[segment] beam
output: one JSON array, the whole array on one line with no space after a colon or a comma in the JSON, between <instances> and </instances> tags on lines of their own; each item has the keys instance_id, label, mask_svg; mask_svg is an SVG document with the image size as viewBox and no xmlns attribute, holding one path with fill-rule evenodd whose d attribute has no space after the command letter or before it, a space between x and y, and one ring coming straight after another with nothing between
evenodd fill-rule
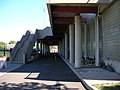
<instances>
[{"instance_id":1,"label":"beam","mask_svg":"<svg viewBox=\"0 0 120 90\"><path fill-rule=\"evenodd\" d=\"M64 24L60 23L62 24L54 24L53 27L53 31L58 31L56 30L61 31L66 31L68 27L68 24Z\"/></svg>"},{"instance_id":2,"label":"beam","mask_svg":"<svg viewBox=\"0 0 120 90\"><path fill-rule=\"evenodd\" d=\"M53 20L54 24L60 23L64 24L62 23L74 23L74 17L53 17ZM85 23L87 22L87 18L82 18L82 22Z\"/></svg>"},{"instance_id":3,"label":"beam","mask_svg":"<svg viewBox=\"0 0 120 90\"><path fill-rule=\"evenodd\" d=\"M51 9L52 13L74 13L78 14L83 13L97 13L98 9L98 7L84 7L80 6L82 7L76 6L52 6Z\"/></svg>"},{"instance_id":4,"label":"beam","mask_svg":"<svg viewBox=\"0 0 120 90\"><path fill-rule=\"evenodd\" d=\"M56 32L65 32L67 29L67 27L54 27L53 31Z\"/></svg>"},{"instance_id":5,"label":"beam","mask_svg":"<svg viewBox=\"0 0 120 90\"><path fill-rule=\"evenodd\" d=\"M57 28L64 28L69 26L65 24L60 23L62 24L54 24L54 26L52 27Z\"/></svg>"},{"instance_id":6,"label":"beam","mask_svg":"<svg viewBox=\"0 0 120 90\"><path fill-rule=\"evenodd\" d=\"M55 28L54 33L64 33L68 30L64 29L56 29Z\"/></svg>"}]
</instances>

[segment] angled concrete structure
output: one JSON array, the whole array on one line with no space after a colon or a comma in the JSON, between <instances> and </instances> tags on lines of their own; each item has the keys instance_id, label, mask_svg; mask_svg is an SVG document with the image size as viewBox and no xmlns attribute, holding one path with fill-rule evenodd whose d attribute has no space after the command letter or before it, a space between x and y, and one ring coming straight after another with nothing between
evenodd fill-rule
<instances>
[{"instance_id":1,"label":"angled concrete structure","mask_svg":"<svg viewBox=\"0 0 120 90\"><path fill-rule=\"evenodd\" d=\"M35 44L36 41L37 43L37 45L36 45L38 53L41 51L42 54L45 54L49 51L47 47L49 42L50 42L50 41L46 43L47 38L53 36L52 31L50 27L47 27L42 30L40 30L36 29L36 32L34 34L29 31L27 31L25 35L24 34L20 41L17 42L11 53L10 58L11 62L14 63L22 63L24 64L28 62L32 59L32 54L33 48Z\"/></svg>"}]
</instances>

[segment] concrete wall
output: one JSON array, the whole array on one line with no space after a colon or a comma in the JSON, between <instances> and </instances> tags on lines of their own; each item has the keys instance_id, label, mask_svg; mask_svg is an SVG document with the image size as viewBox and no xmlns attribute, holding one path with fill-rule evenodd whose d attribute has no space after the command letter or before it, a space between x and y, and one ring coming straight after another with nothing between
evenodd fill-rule
<instances>
[{"instance_id":1,"label":"concrete wall","mask_svg":"<svg viewBox=\"0 0 120 90\"><path fill-rule=\"evenodd\" d=\"M102 13L101 18L101 25L99 25L103 27L100 30L100 53L101 59L105 60L105 63L108 64L108 63L112 65L115 68L116 72L120 73L120 67L119 69L120 65L120 5L119 7L120 3L120 0L118 0L112 4L109 8Z\"/></svg>"}]
</instances>

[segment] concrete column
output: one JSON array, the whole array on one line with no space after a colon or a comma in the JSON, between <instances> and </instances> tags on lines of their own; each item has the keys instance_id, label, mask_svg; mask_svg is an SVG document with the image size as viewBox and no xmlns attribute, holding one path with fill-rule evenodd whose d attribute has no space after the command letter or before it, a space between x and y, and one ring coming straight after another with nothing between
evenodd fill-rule
<instances>
[{"instance_id":1,"label":"concrete column","mask_svg":"<svg viewBox=\"0 0 120 90\"><path fill-rule=\"evenodd\" d=\"M46 44L43 45L45 45L44 48L44 54L46 54Z\"/></svg>"},{"instance_id":2,"label":"concrete column","mask_svg":"<svg viewBox=\"0 0 120 90\"><path fill-rule=\"evenodd\" d=\"M43 43L41 39L40 42L40 53L43 54Z\"/></svg>"},{"instance_id":3,"label":"concrete column","mask_svg":"<svg viewBox=\"0 0 120 90\"><path fill-rule=\"evenodd\" d=\"M99 22L98 24L99 20L98 22L99 17L97 16L96 15L95 22L95 66L99 66Z\"/></svg>"},{"instance_id":4,"label":"concrete column","mask_svg":"<svg viewBox=\"0 0 120 90\"><path fill-rule=\"evenodd\" d=\"M82 53L82 44L81 42L82 38L81 40L82 27L81 16L80 15L76 15L75 18L75 68L77 68L81 67Z\"/></svg>"},{"instance_id":5,"label":"concrete column","mask_svg":"<svg viewBox=\"0 0 120 90\"><path fill-rule=\"evenodd\" d=\"M46 44L44 44L44 56L46 53Z\"/></svg>"},{"instance_id":6,"label":"concrete column","mask_svg":"<svg viewBox=\"0 0 120 90\"><path fill-rule=\"evenodd\" d=\"M47 53L50 52L49 47L49 45L47 45Z\"/></svg>"},{"instance_id":7,"label":"concrete column","mask_svg":"<svg viewBox=\"0 0 120 90\"><path fill-rule=\"evenodd\" d=\"M45 48L45 44L43 42L42 47L43 50L42 53L44 56Z\"/></svg>"},{"instance_id":8,"label":"concrete column","mask_svg":"<svg viewBox=\"0 0 120 90\"><path fill-rule=\"evenodd\" d=\"M47 45L47 55L49 52L49 45Z\"/></svg>"},{"instance_id":9,"label":"concrete column","mask_svg":"<svg viewBox=\"0 0 120 90\"><path fill-rule=\"evenodd\" d=\"M59 53L61 56L61 41L59 41Z\"/></svg>"},{"instance_id":10,"label":"concrete column","mask_svg":"<svg viewBox=\"0 0 120 90\"><path fill-rule=\"evenodd\" d=\"M40 40L40 51L42 54L42 40Z\"/></svg>"},{"instance_id":11,"label":"concrete column","mask_svg":"<svg viewBox=\"0 0 120 90\"><path fill-rule=\"evenodd\" d=\"M86 50L87 46L87 24L85 22L84 27L84 56L86 61L87 53L87 48Z\"/></svg>"},{"instance_id":12,"label":"concrete column","mask_svg":"<svg viewBox=\"0 0 120 90\"><path fill-rule=\"evenodd\" d=\"M68 33L65 33L65 59L68 59Z\"/></svg>"},{"instance_id":13,"label":"concrete column","mask_svg":"<svg viewBox=\"0 0 120 90\"><path fill-rule=\"evenodd\" d=\"M61 41L59 41L58 46L58 53L61 54Z\"/></svg>"},{"instance_id":14,"label":"concrete column","mask_svg":"<svg viewBox=\"0 0 120 90\"><path fill-rule=\"evenodd\" d=\"M45 44L45 55L47 51L47 44Z\"/></svg>"},{"instance_id":15,"label":"concrete column","mask_svg":"<svg viewBox=\"0 0 120 90\"><path fill-rule=\"evenodd\" d=\"M62 56L63 52L62 54L63 50L63 39L60 43L60 53Z\"/></svg>"},{"instance_id":16,"label":"concrete column","mask_svg":"<svg viewBox=\"0 0 120 90\"><path fill-rule=\"evenodd\" d=\"M44 56L44 43L42 43L42 53Z\"/></svg>"},{"instance_id":17,"label":"concrete column","mask_svg":"<svg viewBox=\"0 0 120 90\"><path fill-rule=\"evenodd\" d=\"M75 54L75 35L74 26L75 25L71 24L69 26L69 37L70 49L70 63L73 63L74 62Z\"/></svg>"},{"instance_id":18,"label":"concrete column","mask_svg":"<svg viewBox=\"0 0 120 90\"><path fill-rule=\"evenodd\" d=\"M60 53L60 42L58 42L58 53Z\"/></svg>"},{"instance_id":19,"label":"concrete column","mask_svg":"<svg viewBox=\"0 0 120 90\"><path fill-rule=\"evenodd\" d=\"M64 44L65 40L63 38L61 48L62 48L61 52L63 57L65 57L65 47L64 49L65 45L65 42Z\"/></svg>"},{"instance_id":20,"label":"concrete column","mask_svg":"<svg viewBox=\"0 0 120 90\"><path fill-rule=\"evenodd\" d=\"M36 44L37 50L38 52L39 50L39 44L38 40Z\"/></svg>"}]
</instances>

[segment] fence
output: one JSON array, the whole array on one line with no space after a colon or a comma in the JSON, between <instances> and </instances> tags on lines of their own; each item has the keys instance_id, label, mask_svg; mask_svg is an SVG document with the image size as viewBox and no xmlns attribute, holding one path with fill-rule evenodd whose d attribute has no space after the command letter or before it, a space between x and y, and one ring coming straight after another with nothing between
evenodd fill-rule
<instances>
[{"instance_id":1,"label":"fence","mask_svg":"<svg viewBox=\"0 0 120 90\"><path fill-rule=\"evenodd\" d=\"M0 50L0 56L4 56L9 57L10 55L10 50Z\"/></svg>"}]
</instances>

